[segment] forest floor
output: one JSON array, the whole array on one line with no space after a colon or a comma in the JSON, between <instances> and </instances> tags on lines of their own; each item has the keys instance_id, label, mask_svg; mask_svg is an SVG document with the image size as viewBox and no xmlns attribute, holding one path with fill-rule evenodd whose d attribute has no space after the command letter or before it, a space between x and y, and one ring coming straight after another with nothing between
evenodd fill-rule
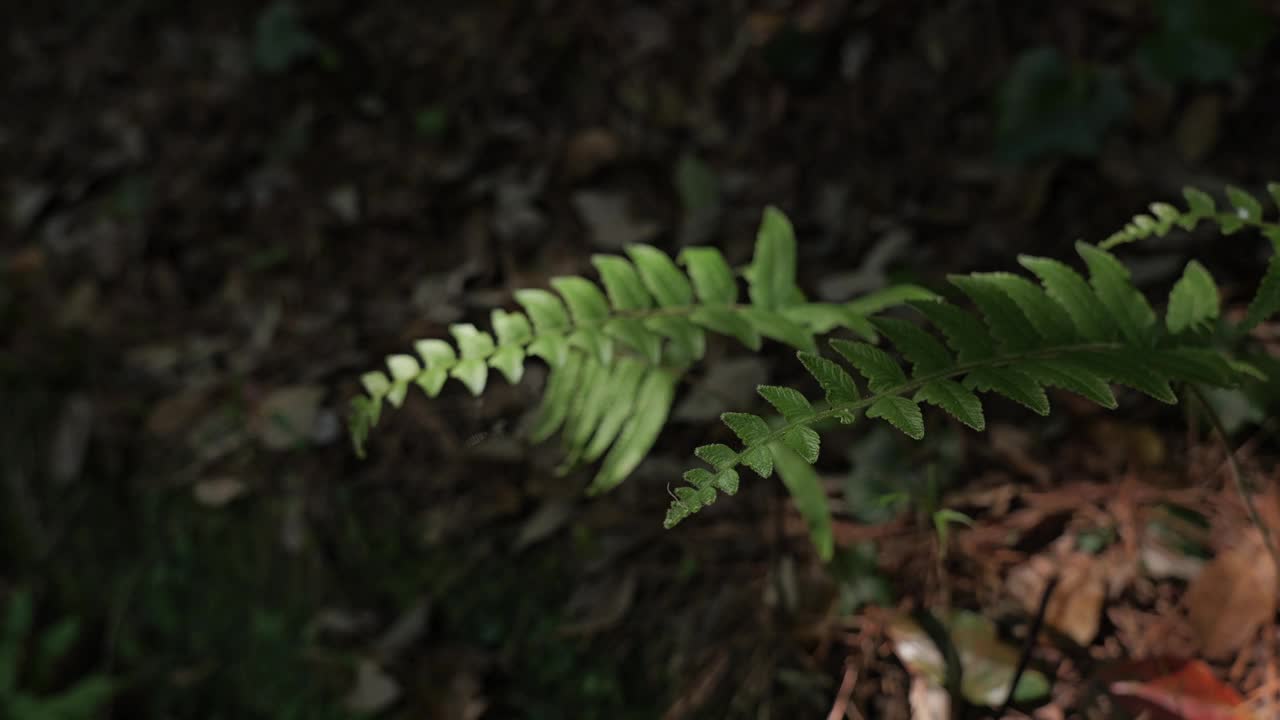
<instances>
[{"instance_id":1,"label":"forest floor","mask_svg":"<svg viewBox=\"0 0 1280 720\"><path fill-rule=\"evenodd\" d=\"M558 477L556 447L528 447L517 431L539 394L540 372L474 399L454 384L434 402L417 394L376 428L365 461L352 453L342 416L364 370L459 321L483 322L520 287L543 287L553 275L591 274L590 256L632 243L717 245L734 264L748 260L762 208L777 204L795 221L805 291L834 302L904 279L939 288L949 272L1015 269L1018 252L1068 259L1076 239L1100 240L1154 200L1176 198L1184 185L1257 187L1280 176L1280 47L1269 39L1221 80L1157 81L1134 58L1162 28L1145 2L1114 0L1048 4L975 1L728 3L715 12L679 2L363 3L54 3L17 11L4 22L0 125L0 406L0 609L21 590L36 598L35 628L77 617L81 631L53 667L19 667L20 687L50 695L91 674L112 678L111 718L299 718L929 718L938 697L901 659L924 642L903 620L916 608L966 608L993 667L980 696L1002 695L1051 579L1055 583L1030 666L1052 686L1009 712L1045 720L1105 712L1119 686L1181 704L1169 717L1197 720L1187 697L1220 709L1245 697L1258 718L1279 717L1275 567L1265 560L1264 533L1246 517L1223 446L1192 413L1126 394L1113 414L1056 395L1050 419L993 403L988 433L975 433L933 416L927 444L857 426L830 436L821 469L836 516L837 559L821 564L782 487L759 480L670 532L661 528L668 492L723 410L752 408L756 383L799 378L799 365L779 347L750 358L720 347L686 385L652 457L616 492L585 498L589 468ZM1192 255L1212 268L1234 313L1260 278L1263 241L1194 232L1127 252L1139 284L1160 298ZM1270 534L1280 533L1276 426L1242 397L1215 397ZM1026 51L1053 46L1066 58L1111 72L1076 77L1029 127L997 100ZM939 507L965 515L943 537L928 517ZM1093 90L1118 82L1121 100Z\"/></svg>"}]
</instances>

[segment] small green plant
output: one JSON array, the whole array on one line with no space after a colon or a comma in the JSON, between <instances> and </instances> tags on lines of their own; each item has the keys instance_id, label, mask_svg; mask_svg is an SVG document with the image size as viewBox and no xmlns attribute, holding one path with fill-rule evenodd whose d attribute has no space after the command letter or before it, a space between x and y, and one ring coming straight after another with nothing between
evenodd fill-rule
<instances>
[{"instance_id":1,"label":"small green plant","mask_svg":"<svg viewBox=\"0 0 1280 720\"><path fill-rule=\"evenodd\" d=\"M38 695L19 686L20 675L25 674L33 681L48 685L58 664L67 654L79 638L79 622L74 618L65 618L29 643L34 617L34 608L31 596L25 592L16 592L10 597L0 633L0 720L88 720L99 716L114 692L111 680L103 675L89 675L62 691ZM28 644L35 646L30 663L24 663Z\"/></svg>"},{"instance_id":2,"label":"small green plant","mask_svg":"<svg viewBox=\"0 0 1280 720\"><path fill-rule=\"evenodd\" d=\"M604 458L590 490L598 493L617 486L644 458L664 426L680 377L704 355L707 331L735 337L755 352L765 337L797 348L799 361L825 392L820 402L791 387L761 386L758 393L780 416L772 421L754 414L730 412L721 417L740 445L708 444L694 450L706 466L685 472L686 485L676 488L664 525L671 527L739 488L741 465L768 479L776 468L806 518L821 556L831 558L832 544L825 495L812 468L819 455L821 429L833 423L853 423L859 416L881 420L914 439L925 437L922 403L937 406L971 429L982 431L986 425L980 393L995 392L1041 415L1049 414L1048 386L1070 391L1107 408L1118 407L1111 383L1127 386L1168 404L1177 402L1176 386L1230 387L1266 375L1240 355L1249 330L1280 310L1280 261L1274 256L1243 320L1233 324L1221 316L1218 289L1203 265L1192 260L1170 293L1163 323L1110 248L1207 221L1229 235L1251 226L1280 248L1280 225L1264 221L1261 203L1242 189L1228 188L1229 209L1219 210L1210 195L1188 188L1186 210L1158 202L1100 245L1076 244L1089 278L1059 260L1021 255L1017 261L1040 282L1007 271L951 275L948 280L976 309L968 309L917 286L896 286L845 304L809 303L796 284L796 243L790 222L777 209L766 209L751 264L742 269L749 301L741 301L737 277L719 251L707 247L687 248L676 262L653 246L628 247L627 256L597 255L593 259L604 289L581 277L557 277L550 282L559 295L543 290L519 290L514 297L526 314L499 309L492 312L495 337L467 323L450 327L458 347L434 338L417 342L418 358L404 353L387 358L388 372L374 371L361 377L366 393L352 401L351 433L359 453L385 404L400 407L412 385L435 397L450 377L460 380L475 395L483 392L491 367L518 383L528 356L540 357L551 369L532 438L540 442L560 430L569 466ZM861 339L832 338L827 345L863 376L861 384L840 364L820 353L815 337L840 329L853 330ZM925 323L878 313L896 304L910 307ZM1280 184L1267 188L1280 205Z\"/></svg>"}]
</instances>

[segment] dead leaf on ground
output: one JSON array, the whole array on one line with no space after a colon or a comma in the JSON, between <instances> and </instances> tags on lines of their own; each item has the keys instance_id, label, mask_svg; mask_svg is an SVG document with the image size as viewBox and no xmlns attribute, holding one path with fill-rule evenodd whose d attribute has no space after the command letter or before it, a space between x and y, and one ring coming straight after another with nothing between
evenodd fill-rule
<instances>
[{"instance_id":1,"label":"dead leaf on ground","mask_svg":"<svg viewBox=\"0 0 1280 720\"><path fill-rule=\"evenodd\" d=\"M377 656L385 663L390 663L417 640L425 631L430 615L431 604L424 598L413 603L379 638L376 645Z\"/></svg>"},{"instance_id":2,"label":"dead leaf on ground","mask_svg":"<svg viewBox=\"0 0 1280 720\"><path fill-rule=\"evenodd\" d=\"M630 244L648 242L661 230L656 222L636 220L631 212L629 200L624 194L598 191L581 191L574 194L572 199L574 206L590 233L593 245L604 249L619 250Z\"/></svg>"},{"instance_id":3,"label":"dead leaf on ground","mask_svg":"<svg viewBox=\"0 0 1280 720\"><path fill-rule=\"evenodd\" d=\"M171 436L189 428L196 418L208 406L209 394L206 389L187 390L162 399L153 406L145 424L148 432L161 437Z\"/></svg>"},{"instance_id":4,"label":"dead leaf on ground","mask_svg":"<svg viewBox=\"0 0 1280 720\"><path fill-rule=\"evenodd\" d=\"M202 505L212 508L222 508L245 493L246 487L242 481L233 477L224 476L198 481L193 487L193 498Z\"/></svg>"},{"instance_id":5,"label":"dead leaf on ground","mask_svg":"<svg viewBox=\"0 0 1280 720\"><path fill-rule=\"evenodd\" d=\"M1187 590L1186 599L1190 622L1205 656L1210 659L1228 659L1255 637L1260 628L1271 621L1276 611L1276 569L1258 532L1254 530L1247 534L1245 541L1221 553L1205 567Z\"/></svg>"},{"instance_id":6,"label":"dead leaf on ground","mask_svg":"<svg viewBox=\"0 0 1280 720\"><path fill-rule=\"evenodd\" d=\"M576 613L577 619L567 622L560 627L561 634L568 636L582 636L596 634L611 627L623 619L631 606L638 583L635 571L631 569L625 574L620 582L613 578L580 588L570 600L570 607L565 616L573 617Z\"/></svg>"},{"instance_id":7,"label":"dead leaf on ground","mask_svg":"<svg viewBox=\"0 0 1280 720\"><path fill-rule=\"evenodd\" d=\"M345 706L350 712L372 714L380 712L391 706L401 695L400 685L378 665L371 660L364 659L358 662L355 684L344 700Z\"/></svg>"},{"instance_id":8,"label":"dead leaf on ground","mask_svg":"<svg viewBox=\"0 0 1280 720\"><path fill-rule=\"evenodd\" d=\"M970 611L954 610L945 623L962 665L962 691L966 699L973 703L989 707L999 707L1006 698L1019 661L1019 650L998 640L994 623L981 615ZM896 655L912 673L924 676L938 686L945 684L946 664L941 653L925 631L912 619L904 615L896 615L887 628ZM1049 680L1039 671L1028 670L1021 676L1014 694L1015 702L1028 702L1042 697L1049 692Z\"/></svg>"},{"instance_id":9,"label":"dead leaf on ground","mask_svg":"<svg viewBox=\"0 0 1280 720\"><path fill-rule=\"evenodd\" d=\"M908 699L911 712L911 720L948 720L950 716L950 699L946 690L925 677L917 675L912 677Z\"/></svg>"},{"instance_id":10,"label":"dead leaf on ground","mask_svg":"<svg viewBox=\"0 0 1280 720\"><path fill-rule=\"evenodd\" d=\"M518 552L550 537L562 527L572 515L575 504L572 500L563 498L553 498L545 502L533 513L529 516L522 526L514 544L514 549Z\"/></svg>"},{"instance_id":11,"label":"dead leaf on ground","mask_svg":"<svg viewBox=\"0 0 1280 720\"><path fill-rule=\"evenodd\" d=\"M67 398L64 403L50 447L49 464L50 477L57 486L64 486L80 476L92 434L94 417L94 404L87 395L76 393Z\"/></svg>"},{"instance_id":12,"label":"dead leaf on ground","mask_svg":"<svg viewBox=\"0 0 1280 720\"><path fill-rule=\"evenodd\" d=\"M300 385L280 388L271 392L258 404L252 422L252 432L264 446L273 450L287 450L295 448L309 439L325 392L324 388L319 386Z\"/></svg>"},{"instance_id":13,"label":"dead leaf on ground","mask_svg":"<svg viewBox=\"0 0 1280 720\"><path fill-rule=\"evenodd\" d=\"M1243 699L1236 691L1219 680L1205 663L1198 660L1180 660L1168 658L1157 658L1148 660L1120 665L1106 671L1109 692L1126 711L1155 720L1254 720L1255 716L1244 703Z\"/></svg>"},{"instance_id":14,"label":"dead leaf on ground","mask_svg":"<svg viewBox=\"0 0 1280 720\"><path fill-rule=\"evenodd\" d=\"M1046 554L1038 555L1011 571L1008 582L1010 591L1029 615L1035 615L1050 578L1057 572L1059 581L1050 598L1045 615L1045 623L1066 635L1082 646L1089 646L1098 633L1107 588L1103 558L1080 552L1073 552L1056 558Z\"/></svg>"},{"instance_id":15,"label":"dead leaf on ground","mask_svg":"<svg viewBox=\"0 0 1280 720\"><path fill-rule=\"evenodd\" d=\"M581 130L571 138L566 148L564 160L564 172L570 180L582 179L615 162L620 154L621 145L616 135L607 128L594 127Z\"/></svg>"},{"instance_id":16,"label":"dead leaf on ground","mask_svg":"<svg viewBox=\"0 0 1280 720\"><path fill-rule=\"evenodd\" d=\"M1179 119L1175 132L1175 144L1182 158L1189 162L1195 162L1203 159L1217 145L1222 113L1222 99L1214 94L1203 94L1194 98L1187 106Z\"/></svg>"}]
</instances>

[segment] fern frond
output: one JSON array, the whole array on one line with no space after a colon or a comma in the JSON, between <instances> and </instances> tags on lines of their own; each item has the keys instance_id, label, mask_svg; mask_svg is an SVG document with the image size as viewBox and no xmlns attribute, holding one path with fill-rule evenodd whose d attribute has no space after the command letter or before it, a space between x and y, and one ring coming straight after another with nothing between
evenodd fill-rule
<instances>
[{"instance_id":1,"label":"fern frond","mask_svg":"<svg viewBox=\"0 0 1280 720\"><path fill-rule=\"evenodd\" d=\"M351 435L358 454L382 415L382 405L402 406L412 385L419 387L430 397L438 397L449 379L456 379L476 396L485 391L491 367L513 384L521 380L530 357L541 359L550 368L541 403L528 433L531 440L542 441L561 432L565 453L562 470L604 458L591 490L602 491L617 485L646 454L667 419L676 386L686 370L705 355L707 331L731 337L756 350L765 337L816 354L815 335L844 327L874 340L876 331L867 318L870 312L910 299L933 299L935 294L915 286L892 287L847 304L809 303L795 281L796 241L790 223L781 212L771 207L764 212L753 261L744 272L750 303L741 303L737 277L718 249L707 247L686 248L677 261L651 245L628 245L624 255L597 254L591 258L600 284L578 276L553 277L550 289L520 289L513 296L523 312L495 309L491 318L492 333L465 323L449 326L453 344L436 338L415 342L418 357L400 353L387 358L387 370L362 375L365 394L351 402ZM798 430L791 439L806 456L815 439ZM767 475L773 463L753 456L751 465ZM708 487L728 485L724 478Z\"/></svg>"},{"instance_id":2,"label":"fern frond","mask_svg":"<svg viewBox=\"0 0 1280 720\"><path fill-rule=\"evenodd\" d=\"M1205 269L1193 263L1175 291L1166 323L1157 323L1150 305L1134 286L1128 270L1108 251L1081 243L1077 249L1089 271L1089 281L1065 264L1042 258L1023 257L1019 260L1040 282L1007 273L977 273L949 278L974 304L976 313L939 299L909 301L927 323L921 325L890 317L873 317L870 322L899 356L867 343L835 339L829 345L866 379L863 388L838 363L802 350L797 357L825 392L825 402L811 400L796 390L773 386L760 387L760 394L779 412L782 421L775 425L756 415L727 412L722 418L743 444L738 452L723 445L701 447L696 454L720 472L785 450L808 462L816 461L819 442L815 427L827 419L853 420L859 414L884 421L915 440L926 434L921 402L939 407L964 425L979 431L987 426L980 393L994 392L1044 415L1050 411L1046 387L1061 388L1109 409L1118 405L1111 385L1120 383L1168 404L1177 401L1170 383L1189 382L1228 387L1238 382L1239 372L1205 333L1183 332L1218 317L1217 290ZM715 499L708 494L701 505L675 502L667 524L678 522ZM934 325L946 339L945 346L927 327ZM1156 216L1171 217L1166 210L1155 210Z\"/></svg>"}]
</instances>

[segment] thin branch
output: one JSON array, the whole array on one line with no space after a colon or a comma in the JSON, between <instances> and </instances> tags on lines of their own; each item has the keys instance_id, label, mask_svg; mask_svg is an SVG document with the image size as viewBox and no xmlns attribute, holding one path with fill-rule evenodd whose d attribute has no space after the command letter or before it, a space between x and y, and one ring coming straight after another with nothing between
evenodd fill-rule
<instances>
[{"instance_id":1,"label":"thin branch","mask_svg":"<svg viewBox=\"0 0 1280 720\"><path fill-rule=\"evenodd\" d=\"M1269 529L1263 521L1253 500L1252 493L1245 483L1243 470L1240 465L1221 419L1206 397L1201 388L1193 384L1188 384L1190 391L1204 410L1207 417L1223 447L1234 486L1242 501L1250 521L1261 533L1264 544L1280 577L1280 557Z\"/></svg>"},{"instance_id":2,"label":"thin branch","mask_svg":"<svg viewBox=\"0 0 1280 720\"><path fill-rule=\"evenodd\" d=\"M1016 670L1011 681L1008 693L996 717L1003 717L1014 701L1017 687L1027 668L1047 612L1049 601L1060 579L1056 573L1047 583L1023 647Z\"/></svg>"}]
</instances>

